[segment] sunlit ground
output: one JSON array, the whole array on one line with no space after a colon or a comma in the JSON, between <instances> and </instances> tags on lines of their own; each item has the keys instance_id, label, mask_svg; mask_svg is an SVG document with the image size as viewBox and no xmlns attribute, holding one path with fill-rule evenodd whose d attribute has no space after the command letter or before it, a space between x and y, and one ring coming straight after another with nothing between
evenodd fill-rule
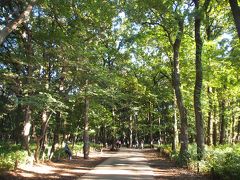
<instances>
[{"instance_id":1,"label":"sunlit ground","mask_svg":"<svg viewBox=\"0 0 240 180\"><path fill-rule=\"evenodd\" d=\"M102 153L99 152L95 153L91 153L91 158L88 160L84 160L82 156L78 157L75 156L71 161L64 159L57 162L50 162L43 164L39 164L31 166L26 166L19 168L16 172L12 173L18 179L81 179L93 179L97 179L108 180L106 179L120 180L129 179L134 180L141 179L145 180L162 179L178 179L182 180L199 179L205 179L195 174L188 171L188 170L175 167L173 163L163 158L156 158L151 150L146 151L144 156L144 150L134 149L123 149L119 152L110 152L110 151ZM96 164L100 165L93 169ZM104 161L107 157L111 157ZM15 178L9 177L13 180ZM100 162L104 162L100 164Z\"/></svg>"},{"instance_id":2,"label":"sunlit ground","mask_svg":"<svg viewBox=\"0 0 240 180\"><path fill-rule=\"evenodd\" d=\"M152 169L148 166L147 160L144 157L140 150L134 150L136 149L131 150L123 149L122 151L117 154L112 154L111 158L106 161L93 170L88 174L81 178L79 179L115 179L113 180L120 179L144 179L148 180L153 179L153 173Z\"/></svg>"},{"instance_id":3,"label":"sunlit ground","mask_svg":"<svg viewBox=\"0 0 240 180\"><path fill-rule=\"evenodd\" d=\"M61 160L57 162L49 162L42 164L29 165L21 166L15 171L17 172L13 172L10 174L18 178L23 177L25 179L63 179L61 178L68 179L76 179L76 177L79 177L83 175L93 168L92 167L101 162L107 158L101 158L99 153L93 153L91 158L88 160L84 160L83 157L76 157L76 156L70 161L66 159Z\"/></svg>"}]
</instances>

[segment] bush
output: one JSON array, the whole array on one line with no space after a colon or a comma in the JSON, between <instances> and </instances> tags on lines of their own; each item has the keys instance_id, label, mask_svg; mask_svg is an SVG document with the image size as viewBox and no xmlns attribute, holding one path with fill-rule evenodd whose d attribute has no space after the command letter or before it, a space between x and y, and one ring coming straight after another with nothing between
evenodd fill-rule
<instances>
[{"instance_id":1,"label":"bush","mask_svg":"<svg viewBox=\"0 0 240 180\"><path fill-rule=\"evenodd\" d=\"M20 147L15 145L11 146L8 145L6 146L1 145L0 148L0 167L1 171L6 170L11 170L15 169L18 165L26 163L28 156L27 152L23 150L20 150Z\"/></svg>"},{"instance_id":2,"label":"bush","mask_svg":"<svg viewBox=\"0 0 240 180\"><path fill-rule=\"evenodd\" d=\"M202 172L203 173L211 173L215 178L216 179L224 179L228 180L233 179L240 179L240 144L234 145L220 145L216 147L212 147L206 146L205 149L205 153L204 158L200 161L197 160L197 148L195 144L191 144L190 146L189 144L189 150L187 155L186 155L189 159L188 163L188 167L193 170ZM160 145L159 148L161 155L169 154L170 152L170 156L179 166L183 163L185 156L179 156L178 153L175 153L171 151L171 146L169 145Z\"/></svg>"},{"instance_id":3,"label":"bush","mask_svg":"<svg viewBox=\"0 0 240 180\"><path fill-rule=\"evenodd\" d=\"M220 146L214 149L212 157L209 164L213 171L214 176L216 176L222 179L239 179L240 175L240 145L235 145L231 147L225 146Z\"/></svg>"}]
</instances>

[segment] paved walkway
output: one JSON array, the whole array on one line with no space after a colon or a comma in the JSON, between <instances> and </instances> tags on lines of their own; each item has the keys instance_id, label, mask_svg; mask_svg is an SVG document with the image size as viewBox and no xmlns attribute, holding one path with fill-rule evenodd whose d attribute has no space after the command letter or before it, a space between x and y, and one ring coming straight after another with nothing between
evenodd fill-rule
<instances>
[{"instance_id":1,"label":"paved walkway","mask_svg":"<svg viewBox=\"0 0 240 180\"><path fill-rule=\"evenodd\" d=\"M88 173L80 178L78 179L83 180L87 180L91 179L92 180L96 179L107 180L141 180L139 179L148 180L153 180L153 172L148 163L141 150L137 149L126 149L124 148L117 152L114 152L104 153L104 156L111 157L107 159L107 160L100 164Z\"/></svg>"}]
</instances>

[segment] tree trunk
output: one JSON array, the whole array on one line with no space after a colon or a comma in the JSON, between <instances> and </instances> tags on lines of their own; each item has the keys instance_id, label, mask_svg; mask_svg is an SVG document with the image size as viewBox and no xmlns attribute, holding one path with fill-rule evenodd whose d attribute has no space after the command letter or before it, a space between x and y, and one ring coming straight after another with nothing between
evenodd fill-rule
<instances>
[{"instance_id":1,"label":"tree trunk","mask_svg":"<svg viewBox=\"0 0 240 180\"><path fill-rule=\"evenodd\" d=\"M29 104L27 104L24 110L24 115L25 113L23 132L22 131L23 137L23 145L24 147L28 152L29 157L31 155L29 147L29 138L31 126L31 115L32 113L31 108ZM24 45L26 56L29 59L33 59L34 51L33 53L32 40L32 34L31 30L25 23L24 25L24 31L27 35L26 37L22 35L24 40ZM27 75L26 80L27 78L26 84L31 85L32 83L33 73L33 69L32 65L29 64L27 67ZM33 94L32 90L29 90L25 95L25 96L29 96Z\"/></svg>"},{"instance_id":2,"label":"tree trunk","mask_svg":"<svg viewBox=\"0 0 240 180\"><path fill-rule=\"evenodd\" d=\"M210 87L208 87L208 92L207 90L208 95L209 105L208 116L207 131L207 143L209 146L212 145L213 141L213 128L212 113L212 108L213 110L212 101L212 96L211 98L212 88Z\"/></svg>"},{"instance_id":3,"label":"tree trunk","mask_svg":"<svg viewBox=\"0 0 240 180\"><path fill-rule=\"evenodd\" d=\"M215 121L213 124L213 145L216 146L217 144L217 124Z\"/></svg>"},{"instance_id":4,"label":"tree trunk","mask_svg":"<svg viewBox=\"0 0 240 180\"><path fill-rule=\"evenodd\" d=\"M237 143L240 139L240 117L239 115L238 122L237 131L237 135L235 140Z\"/></svg>"},{"instance_id":5,"label":"tree trunk","mask_svg":"<svg viewBox=\"0 0 240 180\"><path fill-rule=\"evenodd\" d=\"M173 115L174 122L173 129L174 133L173 138L173 143L172 148L173 152L176 152L177 151L178 139L178 130L177 113L176 102L176 98L174 97L173 107L174 109L174 117Z\"/></svg>"},{"instance_id":6,"label":"tree trunk","mask_svg":"<svg viewBox=\"0 0 240 180\"><path fill-rule=\"evenodd\" d=\"M188 157L188 130L187 115L187 111L185 107L183 102L182 93L180 87L180 77L179 58L179 51L183 33L183 25L184 21L183 20L179 20L178 25L178 32L176 38L176 39L173 45L173 66L172 81L174 90L176 97L177 102L177 106L179 110L180 120L181 125L180 132L180 141L181 145L180 149L180 153L179 155L183 161L183 165L187 165Z\"/></svg>"},{"instance_id":7,"label":"tree trunk","mask_svg":"<svg viewBox=\"0 0 240 180\"><path fill-rule=\"evenodd\" d=\"M153 129L153 125L152 122L153 124L152 119L152 113L151 115L152 104L153 103L149 102L149 106L148 119L150 127L149 138L149 142L147 143L150 143L150 145L153 139L153 132L152 134Z\"/></svg>"},{"instance_id":8,"label":"tree trunk","mask_svg":"<svg viewBox=\"0 0 240 180\"><path fill-rule=\"evenodd\" d=\"M32 0L29 4L24 12L16 19L8 23L0 32L0 45L2 45L2 44L9 34L14 30L22 23L25 21L27 21L29 19L31 11L32 11L33 5L36 1L37 0Z\"/></svg>"},{"instance_id":9,"label":"tree trunk","mask_svg":"<svg viewBox=\"0 0 240 180\"><path fill-rule=\"evenodd\" d=\"M31 113L32 113L29 105L27 105L25 109L25 113L24 111L25 116L24 125L22 133L23 137L23 146L25 150L27 150L29 156L31 155L29 147L29 138L31 126Z\"/></svg>"},{"instance_id":10,"label":"tree trunk","mask_svg":"<svg viewBox=\"0 0 240 180\"><path fill-rule=\"evenodd\" d=\"M135 129L134 127L135 131L135 141L137 145L138 143L136 142L139 142L138 135L138 116L136 112L135 114Z\"/></svg>"},{"instance_id":11,"label":"tree trunk","mask_svg":"<svg viewBox=\"0 0 240 180\"><path fill-rule=\"evenodd\" d=\"M216 146L217 144L217 109L215 104L214 103L213 110L213 121L214 119L213 126L213 136L212 137L213 141L213 145Z\"/></svg>"},{"instance_id":12,"label":"tree trunk","mask_svg":"<svg viewBox=\"0 0 240 180\"><path fill-rule=\"evenodd\" d=\"M89 105L89 101L87 93L88 93L88 80L86 80L85 94L84 105L85 106L84 109L85 110L84 115L84 128L83 143L84 143L83 147L83 151L84 159L88 159L89 157L89 148L90 150L89 143L89 122L88 117Z\"/></svg>"},{"instance_id":13,"label":"tree trunk","mask_svg":"<svg viewBox=\"0 0 240 180\"><path fill-rule=\"evenodd\" d=\"M55 151L59 145L60 141L60 137L61 121L61 114L58 110L56 113L55 120L55 124L56 122L55 126L53 140L52 148L51 149L51 154L49 158L50 160L52 156Z\"/></svg>"},{"instance_id":14,"label":"tree trunk","mask_svg":"<svg viewBox=\"0 0 240 180\"><path fill-rule=\"evenodd\" d=\"M198 160L201 160L203 156L204 152L204 125L202 116L201 99L202 82L203 78L202 71L202 49L203 43L201 37L201 32L200 32L202 17L202 12L199 7L199 0L194 0L195 8L195 33L196 53L195 65L196 67L196 75L194 93L194 108L195 116L196 130L196 134L197 152ZM203 7L203 10L206 10L209 4L210 0L206 0Z\"/></svg>"},{"instance_id":15,"label":"tree trunk","mask_svg":"<svg viewBox=\"0 0 240 180\"><path fill-rule=\"evenodd\" d=\"M133 146L133 120L132 115L130 115L129 120L129 148L132 148Z\"/></svg>"},{"instance_id":16,"label":"tree trunk","mask_svg":"<svg viewBox=\"0 0 240 180\"><path fill-rule=\"evenodd\" d=\"M219 142L220 144L224 144L225 143L226 127L225 107L225 100L223 100L225 99L221 100L220 107L221 111L220 116L220 124L221 122L220 127L220 137Z\"/></svg>"},{"instance_id":17,"label":"tree trunk","mask_svg":"<svg viewBox=\"0 0 240 180\"><path fill-rule=\"evenodd\" d=\"M238 5L238 0L229 0L229 3L231 7L231 9L233 16L235 25L237 30L238 36L240 39L240 7Z\"/></svg>"},{"instance_id":18,"label":"tree trunk","mask_svg":"<svg viewBox=\"0 0 240 180\"><path fill-rule=\"evenodd\" d=\"M159 134L158 145L162 144L161 143L162 138L161 135L161 118L159 116L158 121L158 126Z\"/></svg>"},{"instance_id":19,"label":"tree trunk","mask_svg":"<svg viewBox=\"0 0 240 180\"><path fill-rule=\"evenodd\" d=\"M231 130L230 138L230 142L233 143L234 143L235 135L235 128L236 124L235 120L236 122L235 118L234 107L234 103L231 103L230 105L232 108L231 112L232 114Z\"/></svg>"},{"instance_id":20,"label":"tree trunk","mask_svg":"<svg viewBox=\"0 0 240 180\"><path fill-rule=\"evenodd\" d=\"M36 145L34 156L35 157L35 161L38 162L39 160L39 156L41 150L44 154L45 146L46 137L46 132L49 120L51 116L50 114L48 117L48 114L46 110L43 110L42 115L42 120L41 131L39 136L36 135L35 137Z\"/></svg>"}]
</instances>

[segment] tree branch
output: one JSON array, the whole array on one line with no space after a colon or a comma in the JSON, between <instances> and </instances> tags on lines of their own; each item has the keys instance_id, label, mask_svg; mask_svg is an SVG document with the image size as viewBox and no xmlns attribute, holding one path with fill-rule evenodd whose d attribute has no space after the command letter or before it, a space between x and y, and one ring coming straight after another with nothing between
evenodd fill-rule
<instances>
[{"instance_id":1,"label":"tree branch","mask_svg":"<svg viewBox=\"0 0 240 180\"><path fill-rule=\"evenodd\" d=\"M0 45L2 45L2 44L9 34L14 30L23 22L29 19L31 11L32 11L33 6L36 1L37 0L32 0L29 4L26 9L19 17L12 21L7 24L6 27L3 28L0 32Z\"/></svg>"}]
</instances>

